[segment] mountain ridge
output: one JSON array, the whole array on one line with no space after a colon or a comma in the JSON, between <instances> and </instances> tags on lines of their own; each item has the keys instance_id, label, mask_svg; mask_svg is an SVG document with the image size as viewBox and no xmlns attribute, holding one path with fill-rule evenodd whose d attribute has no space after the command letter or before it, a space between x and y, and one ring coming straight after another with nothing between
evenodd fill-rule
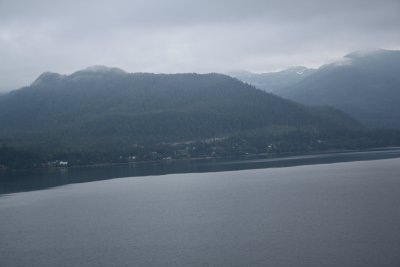
<instances>
[{"instance_id":1,"label":"mountain ridge","mask_svg":"<svg viewBox=\"0 0 400 267\"><path fill-rule=\"evenodd\" d=\"M400 51L385 50L381 49L367 52L353 52L346 55L343 60L322 66L314 73L295 84L276 92L279 95L307 105L329 105L339 109L351 115L370 127L377 128L389 128L400 129Z\"/></svg>"},{"instance_id":2,"label":"mountain ridge","mask_svg":"<svg viewBox=\"0 0 400 267\"><path fill-rule=\"evenodd\" d=\"M313 73L316 69L312 69L302 66L294 66L281 71L274 72L260 73L255 73L244 71L231 72L227 74L240 80L253 85L267 92L277 93L281 89L294 84L298 82Z\"/></svg>"},{"instance_id":3,"label":"mountain ridge","mask_svg":"<svg viewBox=\"0 0 400 267\"><path fill-rule=\"evenodd\" d=\"M241 157L260 154L277 155L281 153L303 153L330 149L375 147L397 144L396 133L366 132L361 124L343 112L330 107L309 107L266 92L228 76L220 74L165 74L112 72L103 70L79 71L69 75L46 73L40 76L39 81L0 97L0 164L9 168L28 168L42 166L52 166L52 162L67 161L72 165L107 163L127 163L133 159L141 161L190 158Z\"/></svg>"},{"instance_id":4,"label":"mountain ridge","mask_svg":"<svg viewBox=\"0 0 400 267\"><path fill-rule=\"evenodd\" d=\"M14 133L56 129L73 126L80 129L86 129L96 121L103 116L119 116L123 118L131 116L145 118L155 118L156 114L169 113L168 118L179 117L183 120L190 114L195 117L202 117L204 123L214 121L222 125L211 127L208 131L214 134L218 133L223 134L255 127L263 127L274 124L302 124L293 119L297 116L302 116L305 124L329 124L308 108L261 91L240 81L221 74L169 74L129 73L117 71L105 72L103 68L100 72L92 72L78 71L68 75L64 75L47 72L41 75L32 85L10 92L0 98L0 122L3 126L2 132L7 130ZM197 127L197 131L201 132L207 137L213 137ZM348 119L347 125L356 124L352 119ZM103 128L104 123L100 123L99 128ZM197 124L191 121L193 127ZM338 118L345 118L341 114Z\"/></svg>"}]
</instances>

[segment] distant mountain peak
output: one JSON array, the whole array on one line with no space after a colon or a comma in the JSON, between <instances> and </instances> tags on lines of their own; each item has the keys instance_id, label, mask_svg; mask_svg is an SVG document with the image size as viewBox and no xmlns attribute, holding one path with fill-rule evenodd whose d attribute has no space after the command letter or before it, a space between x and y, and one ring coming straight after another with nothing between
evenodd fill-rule
<instances>
[{"instance_id":1,"label":"distant mountain peak","mask_svg":"<svg viewBox=\"0 0 400 267\"><path fill-rule=\"evenodd\" d=\"M233 72L229 73L229 75L245 82L253 85L259 88L268 92L273 92L280 89L294 84L298 82L309 75L315 72L317 70L301 66L294 66L280 71L265 73L253 73L244 71L238 72Z\"/></svg>"},{"instance_id":2,"label":"distant mountain peak","mask_svg":"<svg viewBox=\"0 0 400 267\"><path fill-rule=\"evenodd\" d=\"M391 51L377 48L372 48L374 49L370 49L360 50L354 51L344 56L344 58L348 58L352 59L361 58L363 57L377 55L382 54Z\"/></svg>"},{"instance_id":3,"label":"distant mountain peak","mask_svg":"<svg viewBox=\"0 0 400 267\"><path fill-rule=\"evenodd\" d=\"M253 75L254 73L249 71L241 70L235 70L227 72L227 75L233 75L231 76L238 75Z\"/></svg>"},{"instance_id":4,"label":"distant mountain peak","mask_svg":"<svg viewBox=\"0 0 400 267\"><path fill-rule=\"evenodd\" d=\"M289 68L283 71L286 71L293 72L300 75L304 74L306 71L310 70L309 68L302 66L294 66Z\"/></svg>"},{"instance_id":5,"label":"distant mountain peak","mask_svg":"<svg viewBox=\"0 0 400 267\"><path fill-rule=\"evenodd\" d=\"M400 99L400 81L399 77L400 69L400 51L379 49L369 49L350 53L338 61L322 66L313 74L307 77L298 83L277 92L277 94L295 101L298 101L304 104L317 105L328 105L339 109L353 116L369 127L400 129L400 111L399 107Z\"/></svg>"},{"instance_id":6,"label":"distant mountain peak","mask_svg":"<svg viewBox=\"0 0 400 267\"><path fill-rule=\"evenodd\" d=\"M44 72L38 77L38 79L49 78L47 77L62 76L58 73L48 71Z\"/></svg>"},{"instance_id":7,"label":"distant mountain peak","mask_svg":"<svg viewBox=\"0 0 400 267\"><path fill-rule=\"evenodd\" d=\"M105 72L114 71L126 73L125 71L119 68L115 67L109 67L102 65L94 65L86 68L85 71L94 72Z\"/></svg>"},{"instance_id":8,"label":"distant mountain peak","mask_svg":"<svg viewBox=\"0 0 400 267\"><path fill-rule=\"evenodd\" d=\"M41 84L45 82L54 81L62 78L66 76L61 74L47 71L45 72L44 72L40 75L39 76L32 84L33 85L37 85Z\"/></svg>"},{"instance_id":9,"label":"distant mountain peak","mask_svg":"<svg viewBox=\"0 0 400 267\"><path fill-rule=\"evenodd\" d=\"M115 67L109 67L102 65L92 65L94 66L90 66L78 72L95 73L116 73L125 74L128 73L119 68Z\"/></svg>"},{"instance_id":10,"label":"distant mountain peak","mask_svg":"<svg viewBox=\"0 0 400 267\"><path fill-rule=\"evenodd\" d=\"M114 75L124 75L128 73L123 70L119 68L114 67L110 67L99 65L93 65L95 66L90 66L86 68L75 72L70 75L64 75L57 73L47 71L41 74L31 85L36 86L46 84L53 84L60 81L65 79L72 80L76 81L82 79L80 78L95 76L108 76L109 74Z\"/></svg>"}]
</instances>

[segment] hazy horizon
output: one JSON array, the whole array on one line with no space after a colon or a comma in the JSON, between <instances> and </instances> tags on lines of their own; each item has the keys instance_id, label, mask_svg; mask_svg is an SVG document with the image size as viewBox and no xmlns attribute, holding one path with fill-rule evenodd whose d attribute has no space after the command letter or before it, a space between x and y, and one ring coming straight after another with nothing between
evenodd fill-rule
<instances>
[{"instance_id":1,"label":"hazy horizon","mask_svg":"<svg viewBox=\"0 0 400 267\"><path fill-rule=\"evenodd\" d=\"M314 0L298 2L286 1L203 1L155 0L150 3L142 1L76 1L64 2L43 0L32 2L4 0L0 2L0 56L2 60L0 67L0 92L16 89L29 84L46 70L66 74L94 65L118 67L129 72L175 73L186 72L208 73L213 72L225 73L242 70L260 73L278 71L293 66L303 66L315 68L339 59L349 52L374 48L399 50L400 2L391 0L381 1L366 1L356 0L335 2Z\"/></svg>"}]
</instances>

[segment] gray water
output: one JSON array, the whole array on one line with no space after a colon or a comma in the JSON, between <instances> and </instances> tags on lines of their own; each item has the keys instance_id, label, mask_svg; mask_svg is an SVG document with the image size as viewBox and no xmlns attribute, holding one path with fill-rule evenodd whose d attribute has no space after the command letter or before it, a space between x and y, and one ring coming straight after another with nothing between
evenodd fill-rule
<instances>
[{"instance_id":1,"label":"gray water","mask_svg":"<svg viewBox=\"0 0 400 267\"><path fill-rule=\"evenodd\" d=\"M46 189L0 195L0 266L246 266L341 266L400 266L400 158L378 160L232 171L141 176L63 185Z\"/></svg>"}]
</instances>

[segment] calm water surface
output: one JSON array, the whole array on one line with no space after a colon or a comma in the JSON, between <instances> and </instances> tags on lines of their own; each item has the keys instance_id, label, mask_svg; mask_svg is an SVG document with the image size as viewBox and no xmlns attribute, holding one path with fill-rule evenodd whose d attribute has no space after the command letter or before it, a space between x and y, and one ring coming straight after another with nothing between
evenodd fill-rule
<instances>
[{"instance_id":1,"label":"calm water surface","mask_svg":"<svg viewBox=\"0 0 400 267\"><path fill-rule=\"evenodd\" d=\"M221 171L221 165L236 166L244 162L216 164L203 163L206 167L196 167L201 171L213 169L218 172L168 174L130 177L107 180L111 174L98 174L100 181L96 181L92 170L70 170L66 172L3 174L3 188L0 197L0 266L234 266L393 266L400 267L400 158L381 157L385 159L274 168L267 168L257 165L258 169ZM113 168L117 177L127 172L138 174L145 171L126 167ZM171 169L194 171L193 166L180 168L167 166L160 173L168 173ZM63 181L45 185L50 176ZM21 187L23 176L30 181L30 186ZM19 183L10 183L10 177L14 177Z\"/></svg>"}]
</instances>

